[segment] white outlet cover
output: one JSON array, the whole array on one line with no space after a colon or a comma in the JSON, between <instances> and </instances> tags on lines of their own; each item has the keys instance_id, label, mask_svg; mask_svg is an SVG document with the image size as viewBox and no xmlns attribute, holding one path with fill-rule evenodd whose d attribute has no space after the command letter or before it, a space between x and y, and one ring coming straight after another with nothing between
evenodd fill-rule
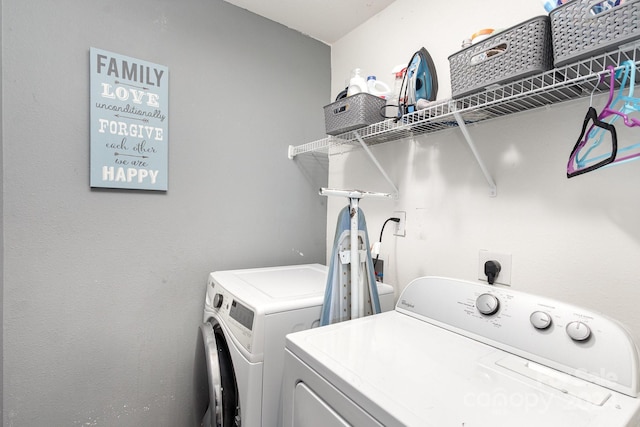
<instances>
[{"instance_id":1,"label":"white outlet cover","mask_svg":"<svg viewBox=\"0 0 640 427\"><path fill-rule=\"evenodd\" d=\"M394 231L394 235L404 237L406 234L406 212L404 211L394 211L393 213L393 217L401 218L399 223L394 223L395 226Z\"/></svg>"}]
</instances>

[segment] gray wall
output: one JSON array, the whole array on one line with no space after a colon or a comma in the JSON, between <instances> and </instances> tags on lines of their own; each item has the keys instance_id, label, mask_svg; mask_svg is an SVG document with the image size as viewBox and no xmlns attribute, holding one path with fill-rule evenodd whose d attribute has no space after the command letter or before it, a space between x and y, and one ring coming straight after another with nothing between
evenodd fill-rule
<instances>
[{"instance_id":1,"label":"gray wall","mask_svg":"<svg viewBox=\"0 0 640 427\"><path fill-rule=\"evenodd\" d=\"M0 354L4 354L3 349L3 334L4 328L3 317L4 260L4 219L0 223ZM0 102L0 177L4 177L3 170L3 139L3 102ZM3 401L3 387L0 387L0 425L2 425ZM0 192L0 218L4 218L3 211L4 202L3 201L4 190ZM4 99L2 91L3 85L3 79L0 77L0 100ZM0 363L0 385L3 381L3 363ZM2 3L0 0L0 26L2 21ZM0 75L2 71L2 55L0 55ZM0 46L2 46L2 31L0 31ZM2 183L4 183L4 178L2 178Z\"/></svg>"},{"instance_id":2,"label":"gray wall","mask_svg":"<svg viewBox=\"0 0 640 427\"><path fill-rule=\"evenodd\" d=\"M323 136L322 108L330 96L330 47L219 0L2 0L2 132L4 337L3 420L5 426L192 426L198 424L202 409L196 347L207 275L211 270L325 261L326 200L316 194L318 186L326 184L326 164L287 160L286 148ZM169 66L169 189L168 193L89 189L89 50L91 46Z\"/></svg>"}]
</instances>

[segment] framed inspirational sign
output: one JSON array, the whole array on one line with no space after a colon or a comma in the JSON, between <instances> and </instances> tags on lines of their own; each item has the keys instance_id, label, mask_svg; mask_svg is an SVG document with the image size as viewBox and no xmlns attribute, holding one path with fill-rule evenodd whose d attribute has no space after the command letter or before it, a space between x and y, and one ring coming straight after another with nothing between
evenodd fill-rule
<instances>
[{"instance_id":1,"label":"framed inspirational sign","mask_svg":"<svg viewBox=\"0 0 640 427\"><path fill-rule=\"evenodd\" d=\"M90 52L90 187L167 191L168 185L168 67L98 49L91 47Z\"/></svg>"}]
</instances>

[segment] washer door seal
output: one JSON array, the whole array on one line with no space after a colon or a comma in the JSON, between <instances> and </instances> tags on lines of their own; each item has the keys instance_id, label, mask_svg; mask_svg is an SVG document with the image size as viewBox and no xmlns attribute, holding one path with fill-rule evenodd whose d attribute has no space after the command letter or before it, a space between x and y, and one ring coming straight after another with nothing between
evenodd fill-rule
<instances>
[{"instance_id":1,"label":"washer door seal","mask_svg":"<svg viewBox=\"0 0 640 427\"><path fill-rule=\"evenodd\" d=\"M240 406L238 400L237 385L232 361L224 334L218 322L214 319L199 326L203 339L208 378L209 400L209 408L207 412L211 418L203 420L203 425L209 425L213 427L237 427L241 426L240 417Z\"/></svg>"}]
</instances>

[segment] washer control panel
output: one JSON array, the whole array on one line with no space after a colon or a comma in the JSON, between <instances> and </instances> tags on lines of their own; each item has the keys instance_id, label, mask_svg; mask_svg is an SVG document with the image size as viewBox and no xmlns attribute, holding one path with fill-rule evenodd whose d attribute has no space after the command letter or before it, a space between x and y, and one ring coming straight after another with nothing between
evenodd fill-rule
<instances>
[{"instance_id":1,"label":"washer control panel","mask_svg":"<svg viewBox=\"0 0 640 427\"><path fill-rule=\"evenodd\" d=\"M229 292L224 288L220 286L210 277L207 286L207 292L205 301L205 305L217 316L219 320L223 320L226 326L231 329L235 338L249 352L253 352L253 335L255 311Z\"/></svg>"},{"instance_id":2,"label":"washer control panel","mask_svg":"<svg viewBox=\"0 0 640 427\"><path fill-rule=\"evenodd\" d=\"M500 306L500 301L495 295L488 293L482 293L476 300L476 307L480 313L488 316L496 314ZM568 336L575 341L579 342L588 340L591 335L591 331L587 323L577 320L567 324L565 329ZM529 317L531 323L534 328L541 330L549 328L552 323L552 317L548 312L544 311L536 310Z\"/></svg>"},{"instance_id":3,"label":"washer control panel","mask_svg":"<svg viewBox=\"0 0 640 427\"><path fill-rule=\"evenodd\" d=\"M424 321L572 375L636 397L640 395L640 374L638 349L627 330L619 323L599 313L547 298L479 283L439 277L422 277L410 283L399 297L396 310Z\"/></svg>"}]
</instances>

